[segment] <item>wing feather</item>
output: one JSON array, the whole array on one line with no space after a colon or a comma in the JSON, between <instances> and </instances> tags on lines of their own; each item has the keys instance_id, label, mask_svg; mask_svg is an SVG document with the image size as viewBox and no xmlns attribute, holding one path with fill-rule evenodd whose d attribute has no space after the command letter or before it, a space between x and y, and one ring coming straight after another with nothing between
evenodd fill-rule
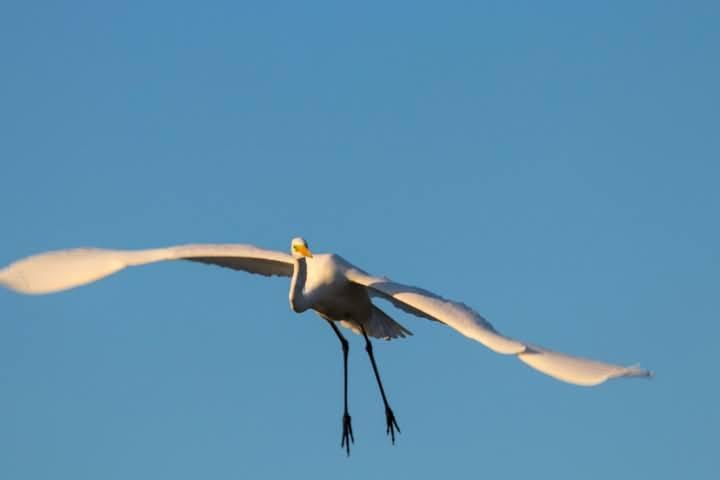
<instances>
[{"instance_id":1,"label":"wing feather","mask_svg":"<svg viewBox=\"0 0 720 480\"><path fill-rule=\"evenodd\" d=\"M497 353L514 355L531 367L554 378L573 384L587 386L597 385L611 378L627 376L652 376L651 372L635 366L627 367L615 365L556 352L502 335L482 316L469 307L461 303L451 301L425 290L397 283L385 278L374 277L352 267L346 273L349 280L366 287L372 296L384 298L399 308L416 315L443 323L464 335L481 343Z\"/></svg>"},{"instance_id":2,"label":"wing feather","mask_svg":"<svg viewBox=\"0 0 720 480\"><path fill-rule=\"evenodd\" d=\"M54 251L38 254L19 260L0 270L0 285L21 293L32 294L42 294L63 291L96 281L130 266L136 266L171 260L188 260L211 264L262 275L291 276L294 264L290 255L275 251L261 249L251 245L233 244L196 244L144 250L114 250L95 248L83 248Z\"/></svg>"},{"instance_id":3,"label":"wing feather","mask_svg":"<svg viewBox=\"0 0 720 480\"><path fill-rule=\"evenodd\" d=\"M389 316L378 307L374 305L372 307L372 313L368 322L361 327L356 321L341 320L340 323L343 327L351 329L355 333L359 335L363 333L362 328L364 328L368 336L388 340L398 338L405 338L414 335L409 330L397 322Z\"/></svg>"}]
</instances>

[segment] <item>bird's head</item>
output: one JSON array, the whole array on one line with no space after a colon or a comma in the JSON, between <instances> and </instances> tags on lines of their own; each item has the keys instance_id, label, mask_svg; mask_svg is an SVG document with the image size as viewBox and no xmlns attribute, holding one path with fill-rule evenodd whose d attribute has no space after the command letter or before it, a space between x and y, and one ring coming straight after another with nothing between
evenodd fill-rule
<instances>
[{"instance_id":1,"label":"bird's head","mask_svg":"<svg viewBox=\"0 0 720 480\"><path fill-rule=\"evenodd\" d=\"M292 239L291 244L291 253L294 258L313 257L311 251L309 250L307 242L301 237L297 237Z\"/></svg>"}]
</instances>

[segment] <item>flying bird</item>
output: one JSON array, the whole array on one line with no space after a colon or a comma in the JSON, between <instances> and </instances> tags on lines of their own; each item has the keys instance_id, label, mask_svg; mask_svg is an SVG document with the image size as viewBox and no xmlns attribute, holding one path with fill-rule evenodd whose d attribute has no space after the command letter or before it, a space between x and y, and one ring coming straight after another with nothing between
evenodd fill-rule
<instances>
[{"instance_id":1,"label":"flying bird","mask_svg":"<svg viewBox=\"0 0 720 480\"><path fill-rule=\"evenodd\" d=\"M290 254L242 244L201 244L142 250L114 250L95 248L82 248L47 252L21 259L0 270L0 284L14 291L27 294L44 294L62 291L90 283L129 267L171 260L185 260L214 265L261 275L290 277L289 302L294 313L313 310L328 323L341 343L344 375L343 390L344 397L341 444L348 456L354 439L348 407L348 376L347 371L349 344L337 325L347 328L364 337L366 350L377 382L385 409L386 431L394 445L396 434L400 429L384 389L375 359L370 338L392 339L403 338L413 334L372 303L373 298L382 298L405 312L443 324L501 354L514 356L538 371L565 382L585 386L594 386L616 377L650 377L652 373L637 366L621 366L564 354L503 335L478 313L464 304L449 300L423 289L394 282L387 278L372 276L335 254L312 254L305 239L298 237L291 240Z\"/></svg>"}]
</instances>

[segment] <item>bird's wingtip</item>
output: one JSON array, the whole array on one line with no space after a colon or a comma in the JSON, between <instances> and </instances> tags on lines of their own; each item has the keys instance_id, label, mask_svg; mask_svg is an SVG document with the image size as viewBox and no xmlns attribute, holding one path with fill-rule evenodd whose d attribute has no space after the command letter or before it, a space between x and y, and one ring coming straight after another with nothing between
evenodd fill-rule
<instances>
[{"instance_id":1,"label":"bird's wingtip","mask_svg":"<svg viewBox=\"0 0 720 480\"><path fill-rule=\"evenodd\" d=\"M15 290L10 280L8 268L1 268L0 271L0 287L3 287L11 290Z\"/></svg>"},{"instance_id":2,"label":"bird's wingtip","mask_svg":"<svg viewBox=\"0 0 720 480\"><path fill-rule=\"evenodd\" d=\"M633 377L642 377L646 378L651 379L655 377L655 372L647 369L642 368L639 364L635 364L626 368L622 375L622 376Z\"/></svg>"}]
</instances>

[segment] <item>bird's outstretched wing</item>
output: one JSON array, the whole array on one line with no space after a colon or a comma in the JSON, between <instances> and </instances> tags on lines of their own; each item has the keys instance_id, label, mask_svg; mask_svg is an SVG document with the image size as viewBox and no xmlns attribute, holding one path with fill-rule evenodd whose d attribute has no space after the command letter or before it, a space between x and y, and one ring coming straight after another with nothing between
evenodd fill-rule
<instances>
[{"instance_id":1,"label":"bird's outstretched wing","mask_svg":"<svg viewBox=\"0 0 720 480\"><path fill-rule=\"evenodd\" d=\"M292 257L286 253L262 249L250 245L234 244L196 244L144 250L114 250L94 248L82 248L47 252L31 256L17 261L0 270L0 285L19 292L29 294L45 294L69 289L93 282L128 267L170 260L189 260L265 275L292 276L294 266Z\"/></svg>"},{"instance_id":2,"label":"bird's outstretched wing","mask_svg":"<svg viewBox=\"0 0 720 480\"><path fill-rule=\"evenodd\" d=\"M611 378L620 377L649 377L652 373L636 366L624 367L556 352L525 342L504 336L479 314L466 305L448 300L425 290L393 282L388 279L374 277L352 267L345 272L348 280L366 287L370 295L386 299L406 312L443 323L472 339L476 340L497 353L514 355L530 366L554 378L577 385L590 386L599 384Z\"/></svg>"}]
</instances>

